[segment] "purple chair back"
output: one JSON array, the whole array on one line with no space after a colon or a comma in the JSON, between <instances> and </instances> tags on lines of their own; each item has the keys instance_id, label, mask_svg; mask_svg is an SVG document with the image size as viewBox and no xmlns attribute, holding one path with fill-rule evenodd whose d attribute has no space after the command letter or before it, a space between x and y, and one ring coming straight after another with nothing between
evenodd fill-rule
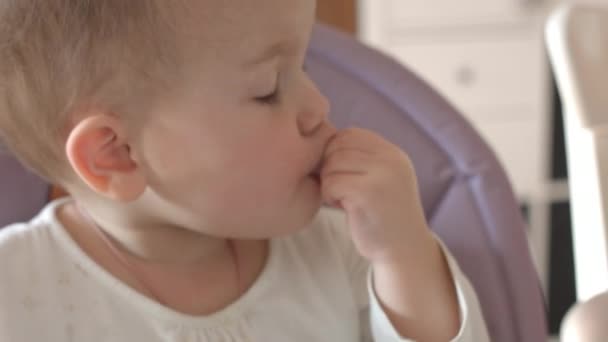
<instances>
[{"instance_id":1,"label":"purple chair back","mask_svg":"<svg viewBox=\"0 0 608 342\"><path fill-rule=\"evenodd\" d=\"M0 141L0 228L12 223L17 222L26 221L33 217L47 202L49 195L49 187L47 183L34 174L27 170L10 154L3 147Z\"/></svg>"},{"instance_id":2,"label":"purple chair back","mask_svg":"<svg viewBox=\"0 0 608 342\"><path fill-rule=\"evenodd\" d=\"M492 340L499 342L538 342L547 340L544 305L538 279L533 267L526 239L523 219L505 174L492 152L475 131L460 114L430 87L401 65L361 44L352 38L319 25L315 30L307 60L309 72L332 103L332 120L338 127L357 126L372 129L407 151L413 161L418 177L422 200L429 223L450 249L472 282L479 296ZM11 156L0 149L0 227L11 223L30 219L47 202L49 187L45 182L26 170Z\"/></svg>"},{"instance_id":3,"label":"purple chair back","mask_svg":"<svg viewBox=\"0 0 608 342\"><path fill-rule=\"evenodd\" d=\"M544 300L528 247L524 220L504 171L491 150L469 123L441 96L404 66L365 46L350 37L318 24L314 33L307 61L308 71L332 104L331 120L339 127L357 126L374 130L405 150L413 161L417 174L423 205L430 225L450 249L477 291L492 340L499 342L536 342L547 341Z\"/></svg>"}]
</instances>

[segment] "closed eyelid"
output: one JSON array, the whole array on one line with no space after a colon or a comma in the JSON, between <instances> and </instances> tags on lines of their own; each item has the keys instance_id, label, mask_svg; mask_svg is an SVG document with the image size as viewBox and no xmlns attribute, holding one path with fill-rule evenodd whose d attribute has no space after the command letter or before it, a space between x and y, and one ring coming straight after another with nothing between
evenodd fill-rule
<instances>
[{"instance_id":1,"label":"closed eyelid","mask_svg":"<svg viewBox=\"0 0 608 342\"><path fill-rule=\"evenodd\" d=\"M280 74L277 74L276 79L272 88L272 90L261 96L256 97L255 99L260 102L265 103L275 103L277 100L279 95L280 89Z\"/></svg>"},{"instance_id":2,"label":"closed eyelid","mask_svg":"<svg viewBox=\"0 0 608 342\"><path fill-rule=\"evenodd\" d=\"M285 42L280 42L270 46L270 47L266 49L260 54L256 57L245 63L244 66L246 68L254 68L254 67L272 59L283 54L289 50L289 44Z\"/></svg>"}]
</instances>

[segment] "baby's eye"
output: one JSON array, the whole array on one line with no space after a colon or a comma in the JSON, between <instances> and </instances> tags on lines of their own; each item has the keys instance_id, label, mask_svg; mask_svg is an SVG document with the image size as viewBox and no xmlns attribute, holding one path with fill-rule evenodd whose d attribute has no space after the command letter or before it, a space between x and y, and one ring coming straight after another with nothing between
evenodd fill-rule
<instances>
[{"instance_id":1,"label":"baby's eye","mask_svg":"<svg viewBox=\"0 0 608 342\"><path fill-rule=\"evenodd\" d=\"M255 100L260 103L269 105L276 104L278 101L279 97L279 93L278 88L271 93L267 95L259 97L256 97Z\"/></svg>"}]
</instances>

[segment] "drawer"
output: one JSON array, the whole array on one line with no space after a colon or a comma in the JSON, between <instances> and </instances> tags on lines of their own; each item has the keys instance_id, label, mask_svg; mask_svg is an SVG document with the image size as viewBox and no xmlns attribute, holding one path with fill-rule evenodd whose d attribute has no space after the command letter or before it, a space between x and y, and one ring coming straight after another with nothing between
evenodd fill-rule
<instances>
[{"instance_id":1,"label":"drawer","mask_svg":"<svg viewBox=\"0 0 608 342\"><path fill-rule=\"evenodd\" d=\"M391 0L387 1L367 0L378 6L384 6L386 14L385 18L389 20L392 28L431 27L440 27L467 26L485 24L493 25L510 24L528 21L541 15L553 0L462 0L458 1L448 0Z\"/></svg>"},{"instance_id":2,"label":"drawer","mask_svg":"<svg viewBox=\"0 0 608 342\"><path fill-rule=\"evenodd\" d=\"M534 104L530 103L526 104L514 104L499 106L490 105L474 107L464 107L456 105L463 115L473 122L479 124L498 124L531 120L537 120L540 118L546 119L548 111L548 99L545 99L544 103L539 102Z\"/></svg>"},{"instance_id":3,"label":"drawer","mask_svg":"<svg viewBox=\"0 0 608 342\"><path fill-rule=\"evenodd\" d=\"M516 39L510 40L499 39L495 41L479 42L469 42L463 41L451 43L381 46L380 48L397 58L441 92L454 104L464 112L473 111L477 108L501 108L517 106L534 106L546 102L548 97L547 84L549 79L547 62L540 39ZM505 115L500 112L487 111L476 115L475 120L488 121L502 120L492 115Z\"/></svg>"},{"instance_id":4,"label":"drawer","mask_svg":"<svg viewBox=\"0 0 608 342\"><path fill-rule=\"evenodd\" d=\"M476 124L475 126L482 137L493 149L504 168L519 199L524 200L536 197L544 191L542 187L549 163L547 135L549 121L543 121L520 120L512 122Z\"/></svg>"}]
</instances>

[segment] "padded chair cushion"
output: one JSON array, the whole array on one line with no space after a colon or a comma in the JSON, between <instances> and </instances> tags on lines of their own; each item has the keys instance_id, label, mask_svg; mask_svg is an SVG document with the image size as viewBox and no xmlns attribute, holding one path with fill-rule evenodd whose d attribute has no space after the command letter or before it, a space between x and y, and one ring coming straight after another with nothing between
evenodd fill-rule
<instances>
[{"instance_id":1,"label":"padded chair cushion","mask_svg":"<svg viewBox=\"0 0 608 342\"><path fill-rule=\"evenodd\" d=\"M26 169L11 155L0 144L0 228L15 222L26 221L33 217L44 205L47 201L49 193L49 187L47 183Z\"/></svg>"}]
</instances>

